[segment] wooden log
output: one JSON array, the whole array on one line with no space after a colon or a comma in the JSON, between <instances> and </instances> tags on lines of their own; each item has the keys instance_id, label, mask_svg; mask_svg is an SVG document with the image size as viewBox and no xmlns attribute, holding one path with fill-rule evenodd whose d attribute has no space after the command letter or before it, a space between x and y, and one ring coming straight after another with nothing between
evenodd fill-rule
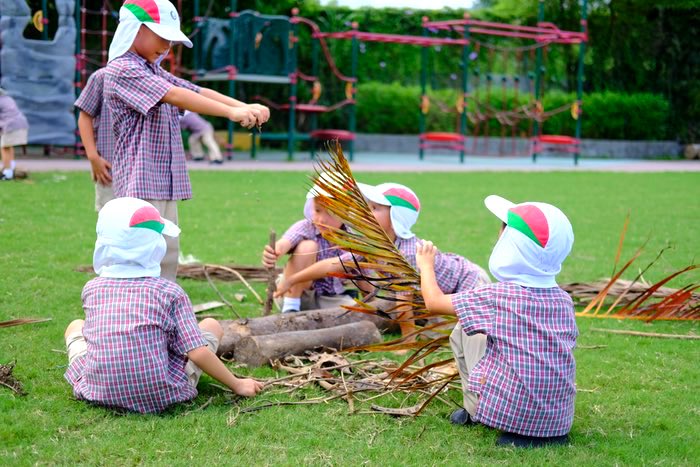
<instances>
[{"instance_id":1,"label":"wooden log","mask_svg":"<svg viewBox=\"0 0 700 467\"><path fill-rule=\"evenodd\" d=\"M235 348L234 357L237 362L246 364L250 367L257 367L268 363L272 360L279 359L289 355L297 355L309 350L319 348L332 348L338 350L381 342L382 338L377 328L372 322L366 321L346 324L323 329L285 332L267 335L249 336L240 340Z\"/></svg>"},{"instance_id":2,"label":"wooden log","mask_svg":"<svg viewBox=\"0 0 700 467\"><path fill-rule=\"evenodd\" d=\"M224 330L224 334L217 353L222 356L235 355L235 348L238 342L244 337L275 334L283 332L316 330L363 321L371 321L381 332L394 332L398 331L398 325L390 320L374 315L349 311L338 307L334 308L312 310L295 313L274 314L269 316L246 319L230 320L224 320L220 322ZM387 308L391 305L388 301L383 307Z\"/></svg>"}]
</instances>

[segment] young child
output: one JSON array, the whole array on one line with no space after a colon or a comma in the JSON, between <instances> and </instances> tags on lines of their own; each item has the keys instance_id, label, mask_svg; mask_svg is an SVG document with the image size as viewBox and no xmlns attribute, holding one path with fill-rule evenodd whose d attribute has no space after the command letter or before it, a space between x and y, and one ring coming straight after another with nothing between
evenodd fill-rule
<instances>
[{"instance_id":1,"label":"young child","mask_svg":"<svg viewBox=\"0 0 700 467\"><path fill-rule=\"evenodd\" d=\"M262 383L249 379L237 379L214 354L224 332L216 320L206 318L198 325L188 296L176 283L160 278L160 262L167 248L163 235L178 236L181 229L163 217L151 204L135 198L118 198L108 202L99 214L93 264L98 277L86 283L82 295L85 319L72 321L65 332L69 363L65 376L72 387L76 398L100 405L144 413L160 412L172 404L192 399L197 395L196 386L203 371L230 388L235 394L252 397L262 389Z\"/></svg>"},{"instance_id":2,"label":"young child","mask_svg":"<svg viewBox=\"0 0 700 467\"><path fill-rule=\"evenodd\" d=\"M284 283L285 277L289 277L320 261L338 256L343 252L326 240L321 233L324 229L337 229L344 228L342 221L317 204L315 200L318 194L329 195L315 184L307 194L304 209L304 218L291 226L276 243L274 250L268 245L265 246L262 257L262 263L267 268L274 268L278 259L285 254L289 254L289 258L278 280L278 284ZM354 304L352 297L345 293L345 289L340 279L331 277L319 277L314 279L296 283L284 293L281 308L283 313Z\"/></svg>"},{"instance_id":3,"label":"young child","mask_svg":"<svg viewBox=\"0 0 700 467\"><path fill-rule=\"evenodd\" d=\"M418 218L420 210L420 201L414 192L406 186L394 183L385 183L375 186L358 183L358 187L366 199L377 221L411 266L416 267L416 248L420 241L411 230ZM470 290L475 287L491 281L483 269L461 256L451 253L437 253L435 268L440 289L445 293L454 293ZM331 273L344 271L343 262L352 262L352 253L346 253L338 258L332 258L316 263L297 273L286 277L278 287L278 294L301 282L322 278ZM413 329L410 312L399 317L403 336L411 333Z\"/></svg>"},{"instance_id":4,"label":"young child","mask_svg":"<svg viewBox=\"0 0 700 467\"><path fill-rule=\"evenodd\" d=\"M204 150L203 145L207 147L210 163L215 164L222 164L223 160L220 148L215 138L215 134L213 125L197 114L186 110L180 121L180 125L181 129L189 132L188 142L190 151L192 155L192 160L196 161L200 161L204 160Z\"/></svg>"},{"instance_id":5,"label":"young child","mask_svg":"<svg viewBox=\"0 0 700 467\"><path fill-rule=\"evenodd\" d=\"M79 109L78 126L81 140L92 169L92 177L95 184L95 208L98 213L106 203L115 197L112 187L111 163L115 147L113 131L113 124L109 109L103 96L105 68L101 68L94 72L89 78L74 105Z\"/></svg>"},{"instance_id":6,"label":"young child","mask_svg":"<svg viewBox=\"0 0 700 467\"><path fill-rule=\"evenodd\" d=\"M126 0L120 10L120 21L109 50L109 60L105 75L105 95L114 122L115 150L112 165L113 185L115 196L129 196L150 201L165 218L177 223L177 201L191 198L191 187L187 171L183 144L179 126L180 109L227 118L248 128L262 124L269 119L269 109L257 104L248 105L212 90L200 87L172 75L159 66L160 61L168 52L173 43L181 43L191 48L192 44L180 30L179 16L174 6L168 0ZM175 281L179 246L178 239L168 240L168 249L162 265L162 277Z\"/></svg>"},{"instance_id":7,"label":"young child","mask_svg":"<svg viewBox=\"0 0 700 467\"><path fill-rule=\"evenodd\" d=\"M14 147L26 145L28 140L28 130L29 126L27 120L17 106L13 98L0 87L0 147L2 163L2 172L0 172L0 181L7 181L15 179L15 173L16 163L14 157Z\"/></svg>"},{"instance_id":8,"label":"young child","mask_svg":"<svg viewBox=\"0 0 700 467\"><path fill-rule=\"evenodd\" d=\"M568 219L560 210L550 204L530 202L516 205L494 194L486 198L485 204L503 223L501 233L490 258L489 269L498 282L456 294L445 294L437 285L434 267L436 248L428 241L418 247L417 260L421 275L421 289L428 310L457 316L459 322L451 336L451 345L462 381L464 408L454 412L451 417L452 423L465 425L477 422L504 431L498 444L513 444L520 447L567 443L574 413L575 385L575 364L573 351L578 333L575 321L573 302L567 293L557 286L555 278L573 245L574 235Z\"/></svg>"}]
</instances>

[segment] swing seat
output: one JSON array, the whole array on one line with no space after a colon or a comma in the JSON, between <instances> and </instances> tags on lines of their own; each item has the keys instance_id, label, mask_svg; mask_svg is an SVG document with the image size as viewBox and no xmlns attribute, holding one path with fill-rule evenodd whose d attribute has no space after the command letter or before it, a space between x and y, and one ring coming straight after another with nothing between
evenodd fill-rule
<instances>
[{"instance_id":1,"label":"swing seat","mask_svg":"<svg viewBox=\"0 0 700 467\"><path fill-rule=\"evenodd\" d=\"M579 151L580 140L571 136L559 135L539 135L532 138L532 152L535 153L541 152L545 150L558 150L570 153L578 153Z\"/></svg>"},{"instance_id":2,"label":"swing seat","mask_svg":"<svg viewBox=\"0 0 700 467\"><path fill-rule=\"evenodd\" d=\"M464 142L465 139L464 136L458 133L442 132L428 132L420 135L421 141L440 142L444 142L446 143L450 142L459 143Z\"/></svg>"}]
</instances>

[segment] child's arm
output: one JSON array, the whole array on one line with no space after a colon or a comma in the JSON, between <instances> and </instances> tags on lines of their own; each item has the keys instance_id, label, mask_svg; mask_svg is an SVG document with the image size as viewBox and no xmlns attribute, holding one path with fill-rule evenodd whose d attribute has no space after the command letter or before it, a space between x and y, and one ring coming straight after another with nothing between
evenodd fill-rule
<instances>
[{"instance_id":1,"label":"child's arm","mask_svg":"<svg viewBox=\"0 0 700 467\"><path fill-rule=\"evenodd\" d=\"M439 287L435 275L434 265L437 252L437 248L429 241L424 241L417 245L416 254L416 261L421 277L421 292L425 302L426 308L430 311L448 315L455 315L456 313L452 304L451 296L443 293Z\"/></svg>"},{"instance_id":2,"label":"child's arm","mask_svg":"<svg viewBox=\"0 0 700 467\"><path fill-rule=\"evenodd\" d=\"M263 383L250 379L242 379L235 377L208 347L204 346L193 349L187 353L187 357L206 373L228 387L235 393L239 395L249 397L255 395L263 389Z\"/></svg>"},{"instance_id":3,"label":"child's arm","mask_svg":"<svg viewBox=\"0 0 700 467\"><path fill-rule=\"evenodd\" d=\"M248 104L230 97L208 88L200 88L200 94L213 100L234 107L250 106L259 110L263 121L258 123L263 123L269 120L270 113L268 107L258 104Z\"/></svg>"},{"instance_id":4,"label":"child's arm","mask_svg":"<svg viewBox=\"0 0 700 467\"><path fill-rule=\"evenodd\" d=\"M107 186L113 181L110 172L111 164L101 157L97 150L93 125L93 117L86 112L81 110L78 119L78 126L81 140L86 152L86 155L92 166L92 174L93 180Z\"/></svg>"},{"instance_id":5,"label":"child's arm","mask_svg":"<svg viewBox=\"0 0 700 467\"><path fill-rule=\"evenodd\" d=\"M262 260L262 264L267 268L274 268L279 257L289 252L292 247L292 243L286 238L282 238L276 242L274 250L268 245L265 246L263 253Z\"/></svg>"},{"instance_id":6,"label":"child's arm","mask_svg":"<svg viewBox=\"0 0 700 467\"><path fill-rule=\"evenodd\" d=\"M335 272L343 272L344 270L341 259L335 257L316 262L310 266L286 278L277 285L277 289L275 293L276 298L281 296L291 288L294 284L305 282L312 281L326 277L329 274Z\"/></svg>"},{"instance_id":7,"label":"child's arm","mask_svg":"<svg viewBox=\"0 0 700 467\"><path fill-rule=\"evenodd\" d=\"M187 110L201 114L227 118L242 125L243 127L250 128L258 124L264 123L260 111L250 106L233 107L209 98L199 93L177 86L172 86L163 97L161 101L175 106L182 109Z\"/></svg>"}]
</instances>

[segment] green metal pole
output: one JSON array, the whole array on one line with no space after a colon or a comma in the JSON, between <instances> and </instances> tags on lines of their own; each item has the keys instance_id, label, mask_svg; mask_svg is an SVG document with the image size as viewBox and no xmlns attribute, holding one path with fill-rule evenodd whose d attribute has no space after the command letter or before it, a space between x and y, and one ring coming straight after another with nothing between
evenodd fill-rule
<instances>
[{"instance_id":1,"label":"green metal pole","mask_svg":"<svg viewBox=\"0 0 700 467\"><path fill-rule=\"evenodd\" d=\"M584 59L586 44L585 40L580 43L578 64L577 83L577 101L578 113L576 123L575 135L576 139L580 141L582 123L582 102L584 73ZM581 32L587 33L587 0L583 0L581 14ZM577 166L580 153L580 142L574 154L574 162Z\"/></svg>"},{"instance_id":2,"label":"green metal pole","mask_svg":"<svg viewBox=\"0 0 700 467\"><path fill-rule=\"evenodd\" d=\"M353 35L352 42L351 78L355 78L355 82L352 83L352 99L357 100L357 83L358 69L359 47L359 42L356 36ZM349 130L354 136L356 132L356 107L354 103L349 106ZM349 160L352 161L354 157L354 140L349 140ZM358 31L359 26L357 22L352 22L352 28L354 31Z\"/></svg>"},{"instance_id":3,"label":"green metal pole","mask_svg":"<svg viewBox=\"0 0 700 467\"><path fill-rule=\"evenodd\" d=\"M198 74L201 69L201 51L202 41L200 40L201 34L196 34L193 38L194 69ZM200 10L200 0L194 0L194 5L193 7L194 11L195 23L194 25L195 29L199 28L203 25L199 18Z\"/></svg>"},{"instance_id":4,"label":"green metal pole","mask_svg":"<svg viewBox=\"0 0 700 467\"><path fill-rule=\"evenodd\" d=\"M42 17L43 15L42 22L42 39L44 40L48 40L48 0L42 0Z\"/></svg>"},{"instance_id":5,"label":"green metal pole","mask_svg":"<svg viewBox=\"0 0 700 467\"><path fill-rule=\"evenodd\" d=\"M293 161L295 141L296 121L297 86L297 81L298 63L295 58L293 69L293 72L291 76L289 95L289 114L287 138L288 146L287 145L288 155L288 160ZM296 57L298 51L297 47L298 27L296 23L292 23L292 38L289 40L293 40L292 49L293 56Z\"/></svg>"},{"instance_id":6,"label":"green metal pole","mask_svg":"<svg viewBox=\"0 0 700 467\"><path fill-rule=\"evenodd\" d=\"M460 131L462 136L466 138L467 126L467 111L469 87L468 86L469 60L469 56L471 52L471 48L470 44L464 44L462 51L462 59L463 63L462 70L462 112L460 118ZM463 139L460 154L460 163L464 163L465 150L464 146L466 140ZM463 35L463 39L469 40L470 36L469 30L469 26L465 24ZM469 19L469 15L465 14L463 19Z\"/></svg>"},{"instance_id":7,"label":"green metal pole","mask_svg":"<svg viewBox=\"0 0 700 467\"><path fill-rule=\"evenodd\" d=\"M540 102L541 81L543 72L542 66L543 58L543 52L542 47L538 47L536 53L535 88L535 99L536 103ZM544 20L544 0L539 0L538 11L538 23L543 22ZM533 126L533 132L535 137L539 136L541 130L539 122L536 119ZM537 153L533 152L532 159L535 163L537 158Z\"/></svg>"},{"instance_id":8,"label":"green metal pole","mask_svg":"<svg viewBox=\"0 0 700 467\"><path fill-rule=\"evenodd\" d=\"M426 118L423 112L423 105L422 107L423 100L427 98L426 92L427 84L428 46L423 46L421 49L421 72L420 76L421 90L421 101L419 107L419 134L421 135L425 133L426 127ZM422 17L423 29L422 33L423 37L428 37L428 30L424 24L428 22L428 17ZM424 155L424 150L422 147L422 142L419 138L419 159L423 161Z\"/></svg>"},{"instance_id":9,"label":"green metal pole","mask_svg":"<svg viewBox=\"0 0 700 467\"><path fill-rule=\"evenodd\" d=\"M311 43L312 51L311 49L312 63L312 75L318 78L319 68L318 51L319 53L319 39L313 39L312 37ZM317 129L318 125L318 115L314 112L310 112L310 131L312 132ZM315 148L313 139L309 138L309 145L310 155L311 159L314 159L314 154Z\"/></svg>"},{"instance_id":10,"label":"green metal pole","mask_svg":"<svg viewBox=\"0 0 700 467\"><path fill-rule=\"evenodd\" d=\"M236 23L234 13L236 10L236 0L230 0L230 7L229 17L230 29L229 56L229 66L236 67L236 49L239 45L235 41L235 33ZM233 160L234 129L234 124L231 120L227 120L227 160ZM235 98L236 88L235 77L229 76L228 85L228 93L230 98ZM251 153L251 158L255 157L254 152Z\"/></svg>"}]
</instances>

